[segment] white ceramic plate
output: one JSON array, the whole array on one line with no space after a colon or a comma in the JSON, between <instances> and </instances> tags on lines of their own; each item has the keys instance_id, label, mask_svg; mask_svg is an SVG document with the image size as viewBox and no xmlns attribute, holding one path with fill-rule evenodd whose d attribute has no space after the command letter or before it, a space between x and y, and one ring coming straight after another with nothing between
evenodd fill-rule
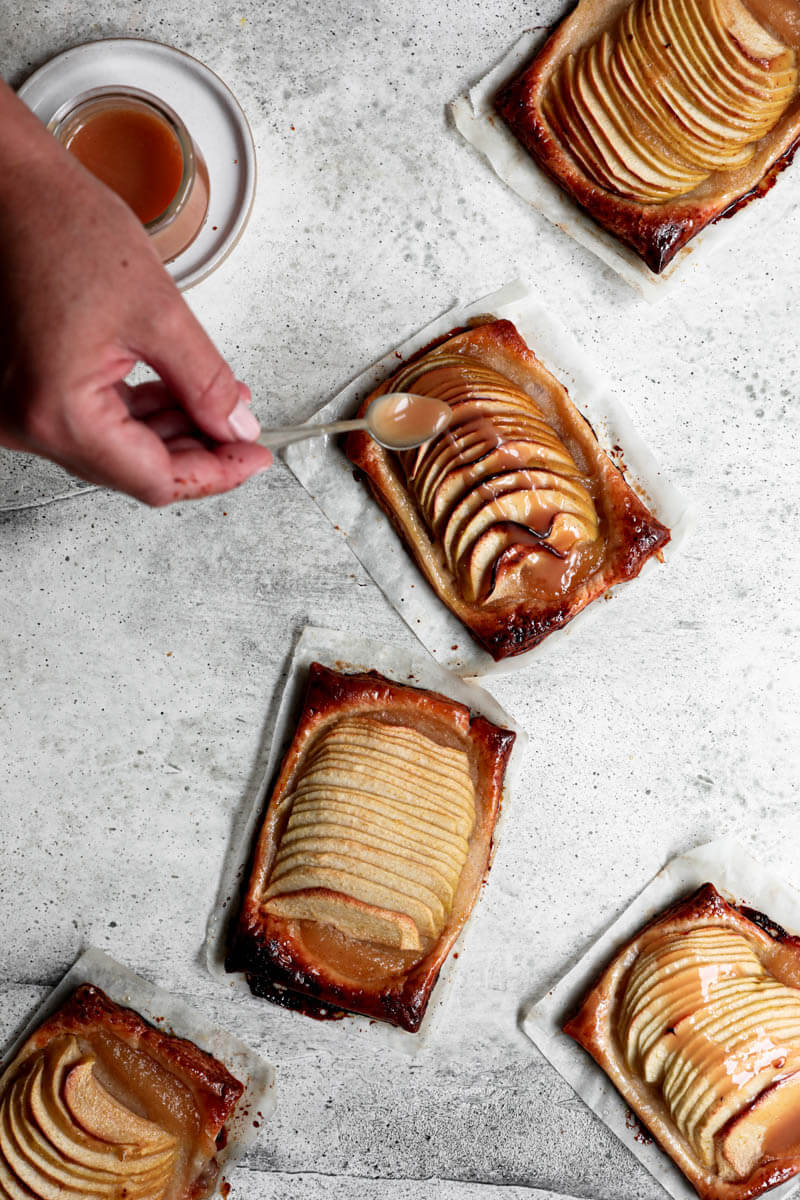
<instances>
[{"instance_id":1,"label":"white ceramic plate","mask_svg":"<svg viewBox=\"0 0 800 1200\"><path fill-rule=\"evenodd\" d=\"M180 288L187 289L206 277L233 250L250 216L256 185L256 161L252 134L245 115L230 90L214 72L190 55L156 42L134 39L109 39L88 43L66 50L33 73L17 92L20 97L45 125L66 101L92 88L119 85L137 87L160 97L180 115L206 162L210 181L209 210L204 224L195 241L166 267Z\"/></svg>"}]
</instances>

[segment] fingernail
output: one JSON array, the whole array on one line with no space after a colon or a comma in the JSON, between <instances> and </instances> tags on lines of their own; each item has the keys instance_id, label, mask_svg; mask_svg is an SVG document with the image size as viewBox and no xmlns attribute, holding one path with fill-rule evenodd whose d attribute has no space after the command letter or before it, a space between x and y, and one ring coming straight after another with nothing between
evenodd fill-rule
<instances>
[{"instance_id":1,"label":"fingernail","mask_svg":"<svg viewBox=\"0 0 800 1200\"><path fill-rule=\"evenodd\" d=\"M237 440L248 441L254 441L260 433L260 423L244 402L240 398L228 419L229 425Z\"/></svg>"}]
</instances>

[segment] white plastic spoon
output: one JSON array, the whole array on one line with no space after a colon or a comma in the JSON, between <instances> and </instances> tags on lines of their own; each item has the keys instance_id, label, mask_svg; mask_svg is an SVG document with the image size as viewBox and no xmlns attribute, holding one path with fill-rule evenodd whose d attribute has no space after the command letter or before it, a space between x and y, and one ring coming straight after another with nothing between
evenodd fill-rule
<instances>
[{"instance_id":1,"label":"white plastic spoon","mask_svg":"<svg viewBox=\"0 0 800 1200\"><path fill-rule=\"evenodd\" d=\"M445 429L452 419L452 410L448 404L435 398L408 393L386 393L373 401L362 418L319 424L309 424L262 430L257 442L273 450L280 449L295 442L313 437L365 430L383 447L392 450L406 450L420 445Z\"/></svg>"}]
</instances>

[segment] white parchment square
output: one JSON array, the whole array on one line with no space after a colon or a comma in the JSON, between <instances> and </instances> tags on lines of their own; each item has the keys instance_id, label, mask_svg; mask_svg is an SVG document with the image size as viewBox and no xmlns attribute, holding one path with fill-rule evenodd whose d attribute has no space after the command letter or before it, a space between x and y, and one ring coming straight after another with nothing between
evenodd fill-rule
<instances>
[{"instance_id":1,"label":"white parchment square","mask_svg":"<svg viewBox=\"0 0 800 1200\"><path fill-rule=\"evenodd\" d=\"M412 654L398 647L355 637L351 633L308 627L302 633L295 648L277 714L269 757L261 786L238 837L234 839L225 862L218 898L207 925L206 958L210 973L227 987L252 998L244 974L225 971L225 957L230 930L238 915L240 891L255 840L281 762L293 738L312 661L317 661L332 669L354 673L375 670L396 682L437 692L459 702L499 726L516 732L516 739L507 765L499 817L492 837L492 859L499 845L527 737L490 694L436 664L423 650ZM341 1053L346 1054L348 1044L363 1050L364 1040L414 1054L435 1039L439 1022L445 1019L450 981L458 965L456 960L482 938L479 915L483 888L475 906L444 964L418 1033L409 1032L373 1019L350 1014L339 1022ZM294 1020L310 1021L304 1014L291 1013ZM270 1004L268 1000L256 998L258 1004Z\"/></svg>"}]
</instances>

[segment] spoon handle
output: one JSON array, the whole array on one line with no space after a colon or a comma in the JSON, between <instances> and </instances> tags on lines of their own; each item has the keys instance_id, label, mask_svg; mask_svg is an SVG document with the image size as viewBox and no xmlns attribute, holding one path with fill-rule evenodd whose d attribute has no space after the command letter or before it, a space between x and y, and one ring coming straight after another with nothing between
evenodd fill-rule
<instances>
[{"instance_id":1,"label":"spoon handle","mask_svg":"<svg viewBox=\"0 0 800 1200\"><path fill-rule=\"evenodd\" d=\"M326 435L331 435L353 431L367 429L367 419L361 419L343 420L321 424L308 424L272 429L263 429L260 435L257 439L257 443L274 450L280 449L296 442L310 438Z\"/></svg>"}]
</instances>

